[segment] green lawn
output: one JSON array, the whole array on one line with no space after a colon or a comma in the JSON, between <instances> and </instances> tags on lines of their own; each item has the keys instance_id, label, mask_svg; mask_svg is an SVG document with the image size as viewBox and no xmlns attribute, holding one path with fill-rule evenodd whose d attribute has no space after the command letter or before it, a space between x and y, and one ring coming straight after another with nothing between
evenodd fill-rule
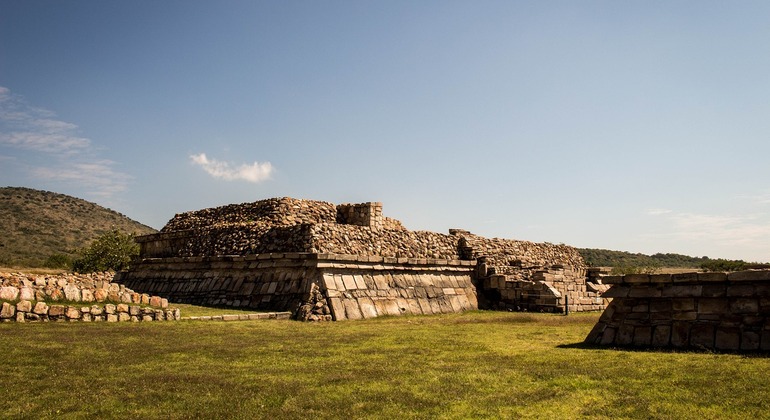
<instances>
[{"instance_id":1,"label":"green lawn","mask_svg":"<svg viewBox=\"0 0 770 420\"><path fill-rule=\"evenodd\" d=\"M504 418L764 418L770 410L770 387L766 386L770 358L719 354L625 351L585 348L578 346L598 318L598 314L555 315L489 312L474 312L455 315L383 318L371 320L313 324L290 321L107 323L0 324L0 390L0 418L98 418Z\"/></svg>"}]
</instances>

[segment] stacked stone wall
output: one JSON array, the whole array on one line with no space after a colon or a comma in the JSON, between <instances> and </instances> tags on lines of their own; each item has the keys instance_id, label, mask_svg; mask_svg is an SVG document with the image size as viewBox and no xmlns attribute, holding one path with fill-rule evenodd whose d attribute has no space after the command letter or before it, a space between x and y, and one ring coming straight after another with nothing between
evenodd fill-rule
<instances>
[{"instance_id":1,"label":"stacked stone wall","mask_svg":"<svg viewBox=\"0 0 770 420\"><path fill-rule=\"evenodd\" d=\"M23 300L16 303L8 302L3 302L0 308L0 322L47 322L51 321L88 322L143 322L180 320L180 309L163 309L125 304L126 303L83 306L49 304L41 301L35 302Z\"/></svg>"},{"instance_id":2,"label":"stacked stone wall","mask_svg":"<svg viewBox=\"0 0 770 420\"><path fill-rule=\"evenodd\" d=\"M604 295L613 299L585 341L590 344L610 346L654 347L684 349L688 348L731 351L770 351L770 271L752 270L732 273L700 273L612 276L604 278L604 282L612 286Z\"/></svg>"},{"instance_id":3,"label":"stacked stone wall","mask_svg":"<svg viewBox=\"0 0 770 420\"><path fill-rule=\"evenodd\" d=\"M179 310L169 308L167 299L154 295L138 293L120 284L113 282L114 273L106 273L80 274L68 273L53 275L34 275L18 273L0 273L0 301L3 301L0 313L0 321L6 322L55 321L105 321L110 322L135 321L176 320L180 317ZM56 304L56 302L67 302L70 304Z\"/></svg>"},{"instance_id":4,"label":"stacked stone wall","mask_svg":"<svg viewBox=\"0 0 770 420\"><path fill-rule=\"evenodd\" d=\"M67 273L52 275L35 275L19 273L0 273L0 300L9 301L25 300L55 302L60 301L89 303L94 302L100 303L105 302L148 305L164 309L168 307L168 300L159 296L139 293L113 281L115 273L110 272L85 274Z\"/></svg>"}]
</instances>

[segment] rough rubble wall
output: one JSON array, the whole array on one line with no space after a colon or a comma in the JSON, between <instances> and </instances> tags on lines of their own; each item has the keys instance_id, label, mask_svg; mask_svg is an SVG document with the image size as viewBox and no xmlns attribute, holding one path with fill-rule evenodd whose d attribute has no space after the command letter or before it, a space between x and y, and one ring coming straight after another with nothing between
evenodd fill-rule
<instances>
[{"instance_id":1,"label":"rough rubble wall","mask_svg":"<svg viewBox=\"0 0 770 420\"><path fill-rule=\"evenodd\" d=\"M452 236L438 233L423 231L391 230L374 230L358 226L344 225L319 224L311 227L311 234L313 241L312 248L321 253L327 253L392 257L446 259L458 259L457 246L457 238Z\"/></svg>"},{"instance_id":2,"label":"rough rubble wall","mask_svg":"<svg viewBox=\"0 0 770 420\"><path fill-rule=\"evenodd\" d=\"M302 200L285 197L262 200L251 203L235 204L178 214L168 222L160 232L187 230L225 224L249 224L259 220L266 226L292 225L322 223L336 223L337 217L337 209L335 205L327 202L308 200Z\"/></svg>"},{"instance_id":3,"label":"rough rubble wall","mask_svg":"<svg viewBox=\"0 0 770 420\"><path fill-rule=\"evenodd\" d=\"M264 254L257 256L235 257L207 257L146 259L129 272L119 273L119 280L133 289L165 295L173 301L268 310L291 311L301 319L332 319L337 320L366 318L383 315L448 313L477 308L475 287L472 283L472 273L475 267L473 262L396 259L316 254Z\"/></svg>"},{"instance_id":4,"label":"rough rubble wall","mask_svg":"<svg viewBox=\"0 0 770 420\"><path fill-rule=\"evenodd\" d=\"M604 279L611 287L604 295L613 299L585 340L589 344L609 346L655 347L683 349L688 348L733 351L770 351L770 270L728 273L699 273L611 276Z\"/></svg>"},{"instance_id":5,"label":"rough rubble wall","mask_svg":"<svg viewBox=\"0 0 770 420\"><path fill-rule=\"evenodd\" d=\"M560 245L494 238L487 238L471 234L465 231L453 230L453 233L461 238L459 246L463 253L463 259L486 257L488 266L495 267L497 274L514 274L527 269L539 269L556 265L571 267L578 270L585 269L585 262L577 249L566 245Z\"/></svg>"}]
</instances>

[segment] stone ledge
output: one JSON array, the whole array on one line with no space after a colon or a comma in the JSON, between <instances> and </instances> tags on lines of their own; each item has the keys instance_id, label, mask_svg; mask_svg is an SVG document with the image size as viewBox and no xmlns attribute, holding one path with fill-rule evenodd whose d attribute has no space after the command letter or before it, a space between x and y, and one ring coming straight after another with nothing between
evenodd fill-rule
<instances>
[{"instance_id":1,"label":"stone ledge","mask_svg":"<svg viewBox=\"0 0 770 420\"><path fill-rule=\"evenodd\" d=\"M181 317L181 321L236 321L259 320L273 319L282 320L287 320L291 318L291 312L269 312L265 313L235 314L230 314L215 316L201 316Z\"/></svg>"}]
</instances>

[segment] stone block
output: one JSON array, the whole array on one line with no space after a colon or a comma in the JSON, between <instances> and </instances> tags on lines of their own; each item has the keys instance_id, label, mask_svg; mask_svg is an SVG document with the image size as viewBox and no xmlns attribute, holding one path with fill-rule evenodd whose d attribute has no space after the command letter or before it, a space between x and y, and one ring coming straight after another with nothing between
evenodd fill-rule
<instances>
[{"instance_id":1,"label":"stone block","mask_svg":"<svg viewBox=\"0 0 770 420\"><path fill-rule=\"evenodd\" d=\"M640 326L634 328L634 332L633 345L636 346L646 347L651 345L652 335L652 327L648 326Z\"/></svg>"},{"instance_id":2,"label":"stone block","mask_svg":"<svg viewBox=\"0 0 770 420\"><path fill-rule=\"evenodd\" d=\"M116 306L116 311L119 312L129 312L129 305L124 303L122 303L117 305Z\"/></svg>"},{"instance_id":3,"label":"stone block","mask_svg":"<svg viewBox=\"0 0 770 420\"><path fill-rule=\"evenodd\" d=\"M649 279L650 283L654 283L663 284L672 283L672 275L670 274L651 274L650 276L649 274Z\"/></svg>"},{"instance_id":4,"label":"stone block","mask_svg":"<svg viewBox=\"0 0 770 420\"><path fill-rule=\"evenodd\" d=\"M672 305L672 300L668 299L655 299L650 301L649 307L650 313L668 312L672 311L673 303Z\"/></svg>"},{"instance_id":5,"label":"stone block","mask_svg":"<svg viewBox=\"0 0 770 420\"><path fill-rule=\"evenodd\" d=\"M661 296L664 297L701 297L703 285L687 285L675 284L674 286L663 288Z\"/></svg>"},{"instance_id":6,"label":"stone block","mask_svg":"<svg viewBox=\"0 0 770 420\"><path fill-rule=\"evenodd\" d=\"M328 302L331 312L333 319L339 321L347 319L344 305L341 298L337 297L329 297Z\"/></svg>"},{"instance_id":7,"label":"stone block","mask_svg":"<svg viewBox=\"0 0 770 420\"><path fill-rule=\"evenodd\" d=\"M345 299L340 301L344 309L342 319L347 319L356 320L364 318L358 301L354 299Z\"/></svg>"},{"instance_id":8,"label":"stone block","mask_svg":"<svg viewBox=\"0 0 770 420\"><path fill-rule=\"evenodd\" d=\"M724 299L716 298L702 298L698 300L698 312L701 314L722 314L728 312L728 301Z\"/></svg>"},{"instance_id":9,"label":"stone block","mask_svg":"<svg viewBox=\"0 0 770 420\"><path fill-rule=\"evenodd\" d=\"M661 297L662 291L660 288L652 286L647 287L639 285L631 288L628 296L634 298L654 298Z\"/></svg>"},{"instance_id":10,"label":"stone block","mask_svg":"<svg viewBox=\"0 0 770 420\"><path fill-rule=\"evenodd\" d=\"M418 296L416 300L419 305L422 312L424 314L428 315L433 314L433 311L429 302L427 298Z\"/></svg>"},{"instance_id":11,"label":"stone block","mask_svg":"<svg viewBox=\"0 0 770 420\"><path fill-rule=\"evenodd\" d=\"M755 296L755 290L753 285L749 284L732 284L727 288L726 292L728 297L750 297Z\"/></svg>"},{"instance_id":12,"label":"stone block","mask_svg":"<svg viewBox=\"0 0 770 420\"><path fill-rule=\"evenodd\" d=\"M48 305L44 302L37 302L34 307L32 311L34 313L40 315L47 315L49 309Z\"/></svg>"},{"instance_id":13,"label":"stone block","mask_svg":"<svg viewBox=\"0 0 770 420\"><path fill-rule=\"evenodd\" d=\"M129 307L129 311L128 311L131 316L137 316L141 314L141 307L137 305L132 305L130 306Z\"/></svg>"},{"instance_id":14,"label":"stone block","mask_svg":"<svg viewBox=\"0 0 770 420\"><path fill-rule=\"evenodd\" d=\"M51 305L49 308L48 313L49 317L61 317L65 315L65 313L66 307L62 305Z\"/></svg>"},{"instance_id":15,"label":"stone block","mask_svg":"<svg viewBox=\"0 0 770 420\"><path fill-rule=\"evenodd\" d=\"M740 330L737 328L727 328L721 326L717 328L715 338L715 343L714 345L716 349L725 350L739 350L740 346Z\"/></svg>"},{"instance_id":16,"label":"stone block","mask_svg":"<svg viewBox=\"0 0 770 420\"><path fill-rule=\"evenodd\" d=\"M72 306L67 306L66 309L65 315L68 320L76 320L80 318L81 317L81 313L79 309L79 308Z\"/></svg>"},{"instance_id":17,"label":"stone block","mask_svg":"<svg viewBox=\"0 0 770 420\"><path fill-rule=\"evenodd\" d=\"M140 302L137 303L141 303L143 305L149 305L150 303L150 295L145 293L140 295Z\"/></svg>"},{"instance_id":18,"label":"stone block","mask_svg":"<svg viewBox=\"0 0 770 420\"><path fill-rule=\"evenodd\" d=\"M729 273L727 277L730 282L748 281L761 281L770 280L770 270L747 270L745 271L741 271Z\"/></svg>"},{"instance_id":19,"label":"stone block","mask_svg":"<svg viewBox=\"0 0 770 420\"><path fill-rule=\"evenodd\" d=\"M658 325L654 327L652 336L652 340L651 345L655 347L667 347L670 345L671 329L671 325Z\"/></svg>"},{"instance_id":20,"label":"stone block","mask_svg":"<svg viewBox=\"0 0 770 420\"><path fill-rule=\"evenodd\" d=\"M701 323L694 323L690 332L690 346L698 348L715 349L715 327L713 324Z\"/></svg>"},{"instance_id":21,"label":"stone block","mask_svg":"<svg viewBox=\"0 0 770 420\"><path fill-rule=\"evenodd\" d=\"M673 299L671 301L672 310L678 312L684 312L695 311L696 306L696 302L695 298L679 298Z\"/></svg>"},{"instance_id":22,"label":"stone block","mask_svg":"<svg viewBox=\"0 0 770 420\"><path fill-rule=\"evenodd\" d=\"M615 344L615 340L617 329L612 327L608 327L604 329L604 330L601 336L599 344L604 345L610 345Z\"/></svg>"},{"instance_id":23,"label":"stone block","mask_svg":"<svg viewBox=\"0 0 770 420\"><path fill-rule=\"evenodd\" d=\"M16 305L16 311L19 312L32 312L32 302L27 300L19 301Z\"/></svg>"},{"instance_id":24,"label":"stone block","mask_svg":"<svg viewBox=\"0 0 770 420\"><path fill-rule=\"evenodd\" d=\"M671 329L671 346L678 348L683 348L689 346L691 323L689 322L683 322L673 321Z\"/></svg>"},{"instance_id":25,"label":"stone block","mask_svg":"<svg viewBox=\"0 0 770 420\"><path fill-rule=\"evenodd\" d=\"M361 313L365 319L372 318L377 317L377 310L375 306L373 301L369 298L360 298L357 300Z\"/></svg>"},{"instance_id":26,"label":"stone block","mask_svg":"<svg viewBox=\"0 0 770 420\"><path fill-rule=\"evenodd\" d=\"M3 302L0 311L0 319L11 319L15 317L16 311L16 307L7 302Z\"/></svg>"},{"instance_id":27,"label":"stone block","mask_svg":"<svg viewBox=\"0 0 770 420\"><path fill-rule=\"evenodd\" d=\"M754 298L737 298L730 301L729 306L730 312L734 314L742 313L756 314L759 310L759 303L758 299Z\"/></svg>"},{"instance_id":28,"label":"stone block","mask_svg":"<svg viewBox=\"0 0 770 420\"><path fill-rule=\"evenodd\" d=\"M29 287L21 287L19 290L19 300L31 300L29 301L35 300L35 291L33 288Z\"/></svg>"},{"instance_id":29,"label":"stone block","mask_svg":"<svg viewBox=\"0 0 770 420\"><path fill-rule=\"evenodd\" d=\"M108 297L108 291L105 289L95 289L94 293L94 297L96 302L104 302Z\"/></svg>"},{"instance_id":30,"label":"stone block","mask_svg":"<svg viewBox=\"0 0 770 420\"><path fill-rule=\"evenodd\" d=\"M740 346L740 350L751 351L755 351L760 349L760 336L759 332L753 331L742 331L741 334Z\"/></svg>"},{"instance_id":31,"label":"stone block","mask_svg":"<svg viewBox=\"0 0 770 420\"><path fill-rule=\"evenodd\" d=\"M342 278L342 282L343 280L345 290L356 290L357 288L353 275L343 275Z\"/></svg>"},{"instance_id":32,"label":"stone block","mask_svg":"<svg viewBox=\"0 0 770 420\"><path fill-rule=\"evenodd\" d=\"M10 286L0 287L0 300L15 301L18 297L20 292L18 288Z\"/></svg>"},{"instance_id":33,"label":"stone block","mask_svg":"<svg viewBox=\"0 0 770 420\"><path fill-rule=\"evenodd\" d=\"M691 273L682 273L672 274L672 281L675 283L698 283L698 273L693 272Z\"/></svg>"},{"instance_id":34,"label":"stone block","mask_svg":"<svg viewBox=\"0 0 770 420\"><path fill-rule=\"evenodd\" d=\"M89 289L82 289L81 294L81 301L84 302L93 302L95 299L93 291Z\"/></svg>"},{"instance_id":35,"label":"stone block","mask_svg":"<svg viewBox=\"0 0 770 420\"><path fill-rule=\"evenodd\" d=\"M123 293L119 295L119 301L123 303L131 304L132 303L131 294L127 293Z\"/></svg>"},{"instance_id":36,"label":"stone block","mask_svg":"<svg viewBox=\"0 0 770 420\"><path fill-rule=\"evenodd\" d=\"M68 301L79 302L81 299L81 289L73 284L68 284L63 287L64 298Z\"/></svg>"},{"instance_id":37,"label":"stone block","mask_svg":"<svg viewBox=\"0 0 770 420\"><path fill-rule=\"evenodd\" d=\"M162 299L158 296L151 296L149 305L153 307L160 308L162 304Z\"/></svg>"},{"instance_id":38,"label":"stone block","mask_svg":"<svg viewBox=\"0 0 770 420\"><path fill-rule=\"evenodd\" d=\"M697 273L698 282L702 283L711 282L727 282L727 274L722 272L714 272L712 273Z\"/></svg>"},{"instance_id":39,"label":"stone block","mask_svg":"<svg viewBox=\"0 0 770 420\"><path fill-rule=\"evenodd\" d=\"M634 331L634 326L626 324L622 324L619 328L616 334L615 339L615 344L622 346L630 345L633 343Z\"/></svg>"},{"instance_id":40,"label":"stone block","mask_svg":"<svg viewBox=\"0 0 770 420\"><path fill-rule=\"evenodd\" d=\"M617 284L611 287L605 292L602 295L602 297L609 298L623 298L627 297L631 288L630 286Z\"/></svg>"},{"instance_id":41,"label":"stone block","mask_svg":"<svg viewBox=\"0 0 770 420\"><path fill-rule=\"evenodd\" d=\"M702 286L702 290L701 297L722 297L726 296L727 286L726 284L704 284Z\"/></svg>"},{"instance_id":42,"label":"stone block","mask_svg":"<svg viewBox=\"0 0 770 420\"><path fill-rule=\"evenodd\" d=\"M131 316L129 313L125 312L119 312L116 316L116 322L127 322L131 320ZM108 315L108 322L109 320L109 316L111 315Z\"/></svg>"},{"instance_id":43,"label":"stone block","mask_svg":"<svg viewBox=\"0 0 770 420\"><path fill-rule=\"evenodd\" d=\"M626 274L624 278L623 282L629 284L645 284L650 283L650 276L646 274Z\"/></svg>"},{"instance_id":44,"label":"stone block","mask_svg":"<svg viewBox=\"0 0 770 420\"><path fill-rule=\"evenodd\" d=\"M354 275L353 278L357 289L365 290L367 287L366 283L364 280L363 276L359 275Z\"/></svg>"},{"instance_id":45,"label":"stone block","mask_svg":"<svg viewBox=\"0 0 770 420\"><path fill-rule=\"evenodd\" d=\"M326 289L329 290L337 290L337 287L334 278L335 277L331 274L323 274L323 283Z\"/></svg>"}]
</instances>

